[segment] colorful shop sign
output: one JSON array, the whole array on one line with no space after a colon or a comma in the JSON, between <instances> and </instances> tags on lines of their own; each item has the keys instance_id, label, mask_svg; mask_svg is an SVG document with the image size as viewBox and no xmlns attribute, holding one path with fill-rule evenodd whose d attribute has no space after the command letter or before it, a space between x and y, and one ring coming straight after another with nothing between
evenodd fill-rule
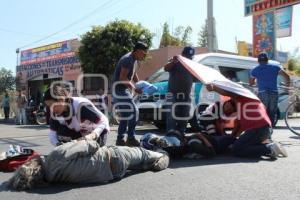
<instances>
[{"instance_id":1,"label":"colorful shop sign","mask_svg":"<svg viewBox=\"0 0 300 200\"><path fill-rule=\"evenodd\" d=\"M254 15L252 14L257 14L280 8L286 7L287 6L291 6L300 3L300 0L245 0L244 6L245 6L244 10L245 14L245 16Z\"/></svg>"},{"instance_id":2,"label":"colorful shop sign","mask_svg":"<svg viewBox=\"0 0 300 200\"><path fill-rule=\"evenodd\" d=\"M266 52L268 55L270 59L275 59L275 51L276 47L275 42L274 19L274 15L273 12L270 12L259 15L253 16L253 56L256 58L258 54L262 52Z\"/></svg>"},{"instance_id":3,"label":"colorful shop sign","mask_svg":"<svg viewBox=\"0 0 300 200\"><path fill-rule=\"evenodd\" d=\"M246 16L250 16L252 13L252 5L253 5L258 2L263 1L261 0L244 0L244 15Z\"/></svg>"},{"instance_id":4,"label":"colorful shop sign","mask_svg":"<svg viewBox=\"0 0 300 200\"><path fill-rule=\"evenodd\" d=\"M54 74L60 77L64 76L65 70L65 66L75 65L80 66L79 58L76 56L72 56L74 57L69 57L52 60L36 63L25 65L21 65L17 67L17 74L22 74L22 77L26 80L30 79L36 76L43 74Z\"/></svg>"},{"instance_id":5,"label":"colorful shop sign","mask_svg":"<svg viewBox=\"0 0 300 200\"><path fill-rule=\"evenodd\" d=\"M71 53L74 55L75 50L77 49L79 45L79 41L76 39L72 39L74 40L69 40L52 44L27 50L21 51L21 65L44 61L45 60L47 60L59 58L70 56L71 55L67 55Z\"/></svg>"}]
</instances>

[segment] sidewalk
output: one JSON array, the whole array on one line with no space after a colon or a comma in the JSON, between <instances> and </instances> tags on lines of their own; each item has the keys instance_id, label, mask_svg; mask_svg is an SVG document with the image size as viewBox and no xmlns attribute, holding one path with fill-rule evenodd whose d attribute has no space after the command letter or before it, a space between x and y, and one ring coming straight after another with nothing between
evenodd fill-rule
<instances>
[{"instance_id":1,"label":"sidewalk","mask_svg":"<svg viewBox=\"0 0 300 200\"><path fill-rule=\"evenodd\" d=\"M15 118L10 118L6 120L4 118L0 118L0 124L15 124Z\"/></svg>"}]
</instances>

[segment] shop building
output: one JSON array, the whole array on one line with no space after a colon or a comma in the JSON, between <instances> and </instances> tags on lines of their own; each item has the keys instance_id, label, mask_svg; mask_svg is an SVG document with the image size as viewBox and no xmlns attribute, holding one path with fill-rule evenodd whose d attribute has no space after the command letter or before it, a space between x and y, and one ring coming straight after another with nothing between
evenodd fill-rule
<instances>
[{"instance_id":1,"label":"shop building","mask_svg":"<svg viewBox=\"0 0 300 200\"><path fill-rule=\"evenodd\" d=\"M28 98L32 98L35 100L39 101L43 92L52 82L57 81L66 81L76 89L77 82L78 78L82 73L78 56L77 57L76 53L80 44L78 39L69 40L60 42L22 51L20 55L20 65L16 68L17 85L17 89L20 89L24 91Z\"/></svg>"}]
</instances>

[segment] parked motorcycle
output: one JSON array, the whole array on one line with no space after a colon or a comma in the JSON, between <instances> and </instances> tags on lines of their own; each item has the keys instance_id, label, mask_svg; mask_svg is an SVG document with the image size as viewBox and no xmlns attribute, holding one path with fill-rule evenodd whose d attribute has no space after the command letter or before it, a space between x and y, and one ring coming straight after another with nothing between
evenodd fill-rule
<instances>
[{"instance_id":1,"label":"parked motorcycle","mask_svg":"<svg viewBox=\"0 0 300 200\"><path fill-rule=\"evenodd\" d=\"M46 109L41 102L37 107L32 100L31 100L27 109L26 110L27 122L30 124L36 124L43 125L47 124Z\"/></svg>"},{"instance_id":2,"label":"parked motorcycle","mask_svg":"<svg viewBox=\"0 0 300 200\"><path fill-rule=\"evenodd\" d=\"M40 125L44 125L47 124L46 109L43 105L40 104L39 109L34 112L35 117L36 121L36 123Z\"/></svg>"}]
</instances>

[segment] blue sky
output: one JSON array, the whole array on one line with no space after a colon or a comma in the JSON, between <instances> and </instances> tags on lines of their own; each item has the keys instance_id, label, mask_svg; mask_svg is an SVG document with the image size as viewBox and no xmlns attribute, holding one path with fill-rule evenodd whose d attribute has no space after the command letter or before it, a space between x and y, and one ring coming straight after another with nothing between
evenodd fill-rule
<instances>
[{"instance_id":1,"label":"blue sky","mask_svg":"<svg viewBox=\"0 0 300 200\"><path fill-rule=\"evenodd\" d=\"M171 31L180 25L185 26L191 26L193 30L191 40L195 45L198 37L197 35L206 18L206 0L187 0L183 1L167 0L42 0L1 0L0 5L0 67L5 67L15 72L15 69L17 57L15 51L17 48L24 47L23 50L73 38L77 38L81 35L90 30L92 25L104 25L115 19L125 19L135 23L140 23L158 36L153 39L154 44L153 48L157 47L159 41L163 23L168 21ZM214 16L216 20L216 27L219 49L236 52L235 37L239 40L244 40L250 43L252 42L252 17L244 17L244 0L214 0ZM294 6L293 21L293 33L292 37L277 39L277 49L291 52L300 45L300 5ZM48 38L39 42L35 42L58 31L60 32Z\"/></svg>"}]
</instances>

